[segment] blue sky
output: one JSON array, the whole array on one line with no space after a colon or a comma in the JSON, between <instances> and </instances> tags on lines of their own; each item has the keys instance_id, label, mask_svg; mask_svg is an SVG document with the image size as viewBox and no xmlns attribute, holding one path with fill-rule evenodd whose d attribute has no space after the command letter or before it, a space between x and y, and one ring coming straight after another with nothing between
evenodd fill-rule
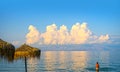
<instances>
[{"instance_id":1,"label":"blue sky","mask_svg":"<svg viewBox=\"0 0 120 72\"><path fill-rule=\"evenodd\" d=\"M58 27L61 26L63 24L65 25L70 29L72 25L78 22L82 23L83 22L87 22L88 26L91 31L97 35L105 34L114 35L120 35L120 29L119 31L120 23L120 1L118 0L58 0L60 1L54 0L0 0L0 38L10 41L19 40L24 40L26 35L28 31L28 26L31 24L35 26L40 32L45 32L46 28L46 26L51 24L55 22Z\"/></svg>"}]
</instances>

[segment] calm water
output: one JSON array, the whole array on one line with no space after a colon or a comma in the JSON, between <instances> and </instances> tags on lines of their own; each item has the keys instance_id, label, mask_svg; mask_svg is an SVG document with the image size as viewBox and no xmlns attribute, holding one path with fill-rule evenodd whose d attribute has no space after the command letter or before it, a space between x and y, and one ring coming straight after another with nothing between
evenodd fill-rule
<instances>
[{"instance_id":1,"label":"calm water","mask_svg":"<svg viewBox=\"0 0 120 72\"><path fill-rule=\"evenodd\" d=\"M120 56L119 58L120 52L118 51L100 51L98 52L94 51L42 51L40 59L35 58L31 58L27 59L28 72L96 72L95 69L95 65L96 61L98 61L100 65L100 71L98 72L120 72ZM24 60L23 59L19 60L16 60L12 62L8 62L8 61L4 59L0 59L0 72L25 72Z\"/></svg>"}]
</instances>

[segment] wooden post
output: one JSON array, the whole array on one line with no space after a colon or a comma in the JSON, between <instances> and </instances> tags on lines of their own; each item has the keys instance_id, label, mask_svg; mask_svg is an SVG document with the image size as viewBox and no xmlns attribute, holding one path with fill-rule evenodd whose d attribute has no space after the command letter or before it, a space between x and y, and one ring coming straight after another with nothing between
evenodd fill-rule
<instances>
[{"instance_id":1,"label":"wooden post","mask_svg":"<svg viewBox=\"0 0 120 72\"><path fill-rule=\"evenodd\" d=\"M27 72L27 60L25 56L25 72Z\"/></svg>"}]
</instances>

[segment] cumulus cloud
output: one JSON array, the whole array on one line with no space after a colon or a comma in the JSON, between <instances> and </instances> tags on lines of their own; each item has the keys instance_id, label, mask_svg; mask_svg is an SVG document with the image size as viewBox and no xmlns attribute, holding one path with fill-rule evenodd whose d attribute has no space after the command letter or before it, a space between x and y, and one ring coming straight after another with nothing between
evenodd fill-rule
<instances>
[{"instance_id":1,"label":"cumulus cloud","mask_svg":"<svg viewBox=\"0 0 120 72\"><path fill-rule=\"evenodd\" d=\"M58 44L63 44L71 42L70 41L70 39L67 27L64 25L62 25L58 31Z\"/></svg>"},{"instance_id":2,"label":"cumulus cloud","mask_svg":"<svg viewBox=\"0 0 120 72\"><path fill-rule=\"evenodd\" d=\"M85 23L79 24L81 23L75 23L77 24L73 25L70 33L71 35L71 40L73 45L74 43L77 44L81 44L85 43L90 36L92 32L87 28L87 24Z\"/></svg>"},{"instance_id":3,"label":"cumulus cloud","mask_svg":"<svg viewBox=\"0 0 120 72\"><path fill-rule=\"evenodd\" d=\"M20 44L20 41L13 41L12 44L15 45L15 46Z\"/></svg>"},{"instance_id":4,"label":"cumulus cloud","mask_svg":"<svg viewBox=\"0 0 120 72\"><path fill-rule=\"evenodd\" d=\"M57 37L57 26L54 24L50 25L46 27L46 32L42 34L43 39L43 43L46 44L56 44L57 40L56 41Z\"/></svg>"},{"instance_id":5,"label":"cumulus cloud","mask_svg":"<svg viewBox=\"0 0 120 72\"><path fill-rule=\"evenodd\" d=\"M71 28L71 30L69 30L68 31L67 26L63 25L59 27L61 28L57 28L57 25L55 24L48 25L46 28L46 31L40 34L40 33L34 26L30 25L28 29L29 29L29 32L26 36L26 43L31 44L35 44L33 43L39 42L39 44L78 44L93 43L100 43L107 42L109 39L110 38L108 34L99 36L93 35L89 28L88 29L87 22L86 24L85 22L81 24L79 23L74 24Z\"/></svg>"},{"instance_id":6,"label":"cumulus cloud","mask_svg":"<svg viewBox=\"0 0 120 72\"><path fill-rule=\"evenodd\" d=\"M26 43L29 44L33 44L39 41L40 37L40 34L38 30L32 25L30 25L28 29L29 29L29 31L26 36Z\"/></svg>"},{"instance_id":7,"label":"cumulus cloud","mask_svg":"<svg viewBox=\"0 0 120 72\"><path fill-rule=\"evenodd\" d=\"M104 42L108 40L109 39L109 35L107 34L105 35L101 35L99 38L99 40L100 42Z\"/></svg>"},{"instance_id":8,"label":"cumulus cloud","mask_svg":"<svg viewBox=\"0 0 120 72\"><path fill-rule=\"evenodd\" d=\"M106 43L104 42L109 43L110 41L109 42L110 37L107 33L106 35L102 35L98 36L94 35L91 36L91 40L89 40L89 43Z\"/></svg>"}]
</instances>

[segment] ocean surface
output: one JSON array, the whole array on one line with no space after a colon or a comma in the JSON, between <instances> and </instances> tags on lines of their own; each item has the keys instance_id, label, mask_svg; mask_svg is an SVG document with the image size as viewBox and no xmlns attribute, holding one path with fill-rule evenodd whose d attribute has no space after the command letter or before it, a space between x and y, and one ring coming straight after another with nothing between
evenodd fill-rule
<instances>
[{"instance_id":1,"label":"ocean surface","mask_svg":"<svg viewBox=\"0 0 120 72\"><path fill-rule=\"evenodd\" d=\"M100 66L99 72L120 72L120 51L115 51L116 50L112 51L43 51L42 50L41 55L39 59L37 58L31 58L27 59L27 71L30 72L98 72L95 70L95 66L96 62L99 62ZM12 62L10 62L5 59L0 58L0 72L25 72L25 66L24 59L15 60Z\"/></svg>"}]
</instances>

